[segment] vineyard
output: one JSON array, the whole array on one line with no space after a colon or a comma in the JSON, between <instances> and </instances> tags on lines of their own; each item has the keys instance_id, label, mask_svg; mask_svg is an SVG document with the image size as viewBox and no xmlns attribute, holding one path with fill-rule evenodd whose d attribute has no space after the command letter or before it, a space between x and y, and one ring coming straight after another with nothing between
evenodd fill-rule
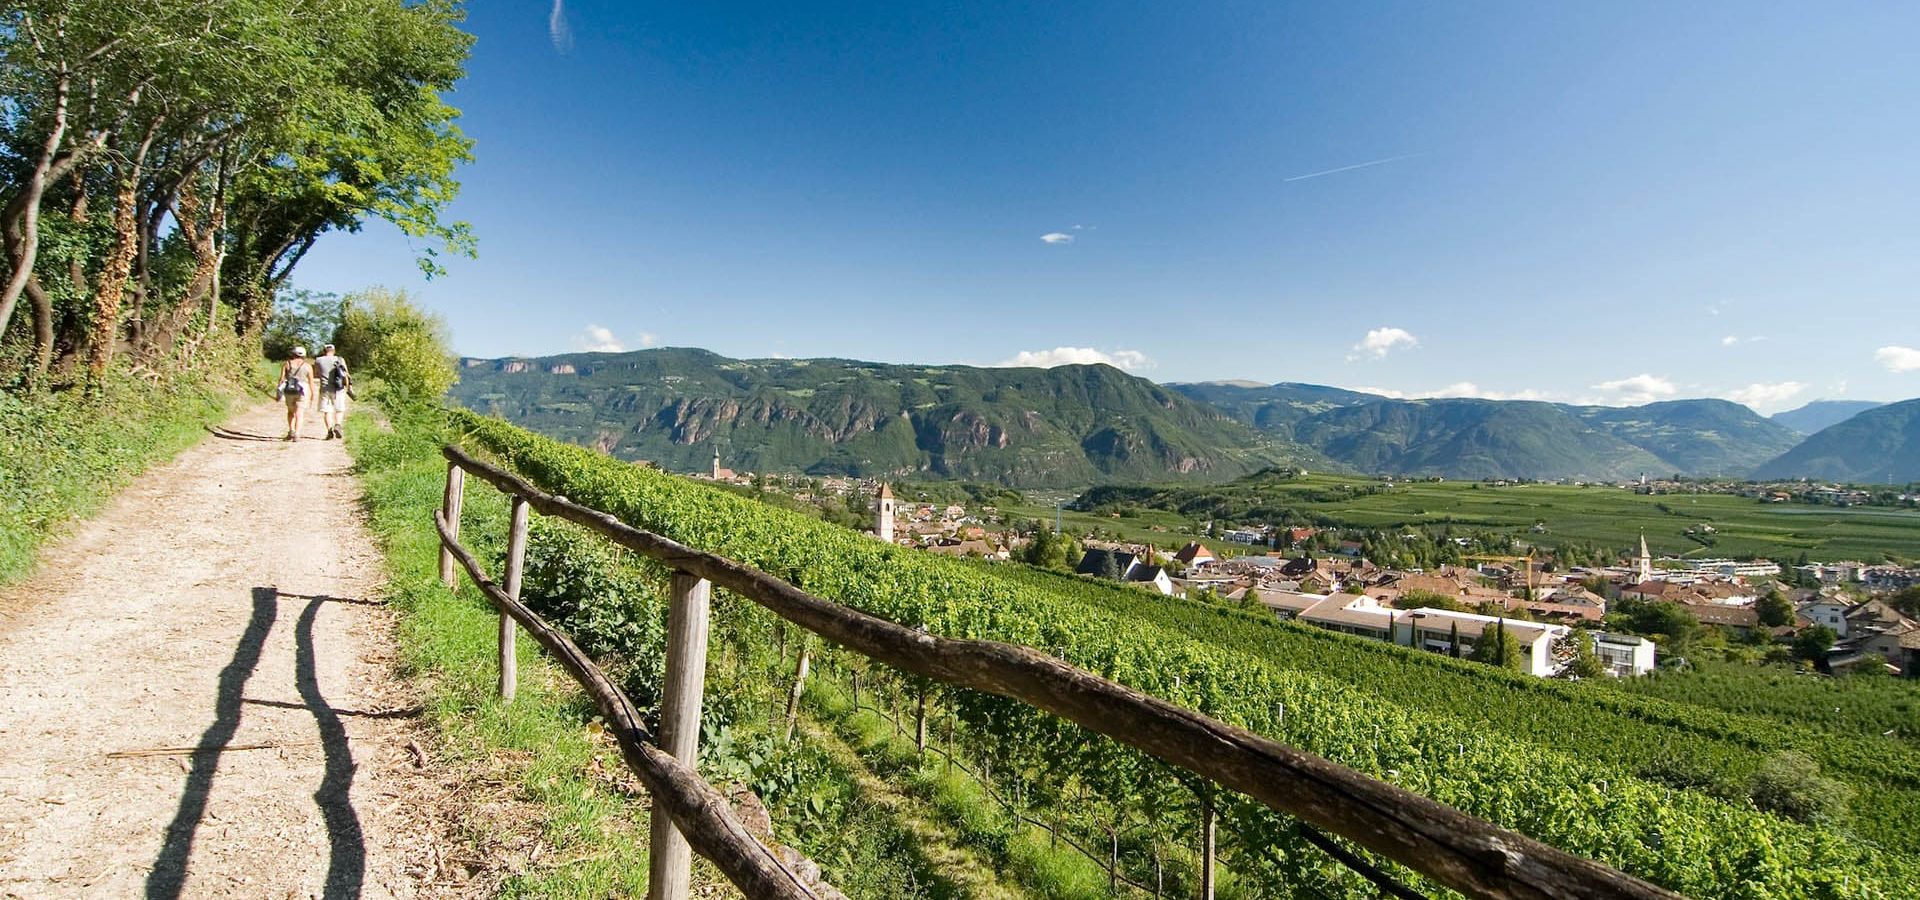
<instances>
[{"instance_id":1,"label":"vineyard","mask_svg":"<svg viewBox=\"0 0 1920 900\"><path fill-rule=\"evenodd\" d=\"M1087 582L913 554L817 521L536 436L492 420L457 412L453 420L470 442L544 487L682 542L746 562L827 598L936 633L1025 643L1123 683L1322 755L1567 849L1698 897L1888 897L1920 877L1895 824L1910 819L1918 771L1906 743L1814 735L1800 742L1836 776L1878 786L1873 805L1887 812L1811 823L1788 821L1649 765L1658 758L1683 758L1723 780L1735 780L1785 745L1780 729L1735 714L1592 688L1541 682L1254 618L1232 610L1165 602ZM1290 821L1233 795L1214 795L1191 777L1044 713L991 696L940 690L822 646L811 650L831 685L805 689L817 703L848 693L906 723L923 749L930 733L951 741L959 767L1028 820L1047 823L1070 843L1105 851L1111 879L1189 891L1207 808L1218 809L1223 894L1240 896L1357 895L1373 890ZM813 790L792 760L812 757L773 745L803 641L748 603L716 604L718 655L704 768L729 768L768 788L777 813L803 816L788 840L825 858L834 876L860 869L832 865L834 790ZM621 659L628 688L644 706L660 657L658 602L662 573L562 530L542 529L528 576L529 593L549 595L559 619L596 653ZM1408 871L1375 860L1429 894L1440 892Z\"/></svg>"}]
</instances>

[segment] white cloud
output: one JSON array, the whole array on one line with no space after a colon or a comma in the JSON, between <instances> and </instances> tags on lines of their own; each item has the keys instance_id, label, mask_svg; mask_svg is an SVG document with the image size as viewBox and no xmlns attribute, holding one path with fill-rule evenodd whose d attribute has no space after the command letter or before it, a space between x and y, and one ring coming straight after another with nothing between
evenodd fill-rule
<instances>
[{"instance_id":1,"label":"white cloud","mask_svg":"<svg viewBox=\"0 0 1920 900\"><path fill-rule=\"evenodd\" d=\"M1722 337L1721 344L1729 347L1737 345L1740 341L1739 337L1731 335Z\"/></svg>"},{"instance_id":2,"label":"white cloud","mask_svg":"<svg viewBox=\"0 0 1920 900\"><path fill-rule=\"evenodd\" d=\"M1348 356L1348 361L1355 361L1361 359L1381 359L1396 349L1412 347L1418 345L1418 339L1408 331L1395 327L1384 327L1370 330L1359 344L1355 344Z\"/></svg>"},{"instance_id":3,"label":"white cloud","mask_svg":"<svg viewBox=\"0 0 1920 900\"><path fill-rule=\"evenodd\" d=\"M1075 237L1070 234L1059 232L1053 232L1041 235L1040 240L1050 244L1068 244L1075 242Z\"/></svg>"},{"instance_id":4,"label":"white cloud","mask_svg":"<svg viewBox=\"0 0 1920 900\"><path fill-rule=\"evenodd\" d=\"M648 332L641 332L637 335L637 339L640 346L649 348L657 345L659 341L658 335Z\"/></svg>"},{"instance_id":5,"label":"white cloud","mask_svg":"<svg viewBox=\"0 0 1920 900\"><path fill-rule=\"evenodd\" d=\"M1791 400L1804 392L1808 386L1799 382L1787 381L1776 383L1755 383L1723 394L1724 399L1743 404L1763 413L1785 409Z\"/></svg>"},{"instance_id":6,"label":"white cloud","mask_svg":"<svg viewBox=\"0 0 1920 900\"><path fill-rule=\"evenodd\" d=\"M1535 389L1524 389L1517 391L1500 391L1484 389L1471 381L1460 381L1435 390L1423 391L1404 391L1374 387L1351 387L1347 389L1395 399L1427 399L1460 398L1499 400L1550 400L1555 398L1552 393Z\"/></svg>"},{"instance_id":7,"label":"white cloud","mask_svg":"<svg viewBox=\"0 0 1920 900\"><path fill-rule=\"evenodd\" d=\"M1603 392L1604 396L1592 402L1603 404L1638 405L1671 398L1678 394L1678 389L1668 378L1647 374L1642 374L1592 385L1593 389Z\"/></svg>"},{"instance_id":8,"label":"white cloud","mask_svg":"<svg viewBox=\"0 0 1920 900\"><path fill-rule=\"evenodd\" d=\"M1743 344L1751 344L1763 342L1768 339L1764 336L1754 336L1742 337L1734 335L1728 335L1721 338L1720 342L1722 346L1731 347Z\"/></svg>"},{"instance_id":9,"label":"white cloud","mask_svg":"<svg viewBox=\"0 0 1920 900\"><path fill-rule=\"evenodd\" d=\"M549 17L549 30L551 42L555 50L564 54L573 50L573 37L564 6L564 0L554 0Z\"/></svg>"},{"instance_id":10,"label":"white cloud","mask_svg":"<svg viewBox=\"0 0 1920 900\"><path fill-rule=\"evenodd\" d=\"M1892 372L1903 373L1920 369L1920 350L1904 346L1890 345L1878 349L1875 353L1875 360Z\"/></svg>"},{"instance_id":11,"label":"white cloud","mask_svg":"<svg viewBox=\"0 0 1920 900\"><path fill-rule=\"evenodd\" d=\"M1106 364L1125 370L1150 369L1156 364L1142 352L1134 350L1116 350L1111 353L1088 347L1062 347L1046 350L1033 350L1021 351L1013 357L995 364L1000 367L1032 367L1049 368L1062 365L1091 364Z\"/></svg>"},{"instance_id":12,"label":"white cloud","mask_svg":"<svg viewBox=\"0 0 1920 900\"><path fill-rule=\"evenodd\" d=\"M595 324L588 324L584 330L571 338L572 347L577 350L587 352L622 352L625 348L624 344L618 340L611 329ZM642 335L643 344L651 347L652 335Z\"/></svg>"}]
</instances>

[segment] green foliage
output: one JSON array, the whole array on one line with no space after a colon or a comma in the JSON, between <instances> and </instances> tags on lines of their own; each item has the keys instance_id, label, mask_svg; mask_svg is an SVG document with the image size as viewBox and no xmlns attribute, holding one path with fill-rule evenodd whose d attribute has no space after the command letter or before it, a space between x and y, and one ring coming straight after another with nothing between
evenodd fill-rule
<instances>
[{"instance_id":1,"label":"green foliage","mask_svg":"<svg viewBox=\"0 0 1920 900\"><path fill-rule=\"evenodd\" d=\"M1496 623L1491 631L1484 631L1468 657L1472 661L1506 669L1523 670L1526 663L1525 656L1516 637L1506 629L1503 621Z\"/></svg>"},{"instance_id":2,"label":"green foliage","mask_svg":"<svg viewBox=\"0 0 1920 900\"><path fill-rule=\"evenodd\" d=\"M1050 649L1078 665L1384 777L1473 813L1700 896L1867 896L1917 877L1913 859L1859 843L1825 827L1800 826L1708 795L1636 779L1635 771L1676 754L1700 759L1722 779L1748 777L1781 740L1796 741L1837 773L1882 784L1874 804L1855 805L1849 819L1880 842L1901 843L1920 778L1920 762L1896 745L1823 733L1783 734L1779 728L1711 710L1642 698L1582 683L1554 682L1282 623L1233 609L1171 602L1114 586L1016 567L988 567L904 551L703 486L632 467L471 415L455 416L468 438L545 487L659 533L797 580L816 593L937 633L1011 641ZM1043 809L1082 809L1081 817L1154 821L1175 834L1191 832L1191 796L1167 767L1037 711L996 698L960 693L944 696L963 730L958 742L992 749L994 767ZM1299 841L1282 817L1236 800L1221 822L1227 859L1239 876L1328 886L1327 894L1364 889Z\"/></svg>"},{"instance_id":3,"label":"green foliage","mask_svg":"<svg viewBox=\"0 0 1920 900\"><path fill-rule=\"evenodd\" d=\"M332 342L353 371L379 383L375 393L388 403L419 403L437 401L459 378L449 347L450 337L443 318L416 305L404 291L373 288L347 295L342 302L341 320Z\"/></svg>"},{"instance_id":4,"label":"green foliage","mask_svg":"<svg viewBox=\"0 0 1920 900\"><path fill-rule=\"evenodd\" d=\"M1780 591L1775 589L1755 602L1755 609L1760 625L1772 628L1792 625L1795 619L1795 609L1791 601Z\"/></svg>"},{"instance_id":5,"label":"green foliage","mask_svg":"<svg viewBox=\"0 0 1920 900\"><path fill-rule=\"evenodd\" d=\"M17 580L31 572L39 548L76 520L88 516L142 470L205 438L207 429L223 420L240 381L239 350L228 341L212 346L198 367L168 366L165 379L156 385L116 367L96 391L0 393L0 585Z\"/></svg>"},{"instance_id":6,"label":"green foliage","mask_svg":"<svg viewBox=\"0 0 1920 900\"><path fill-rule=\"evenodd\" d=\"M1463 612L1471 611L1466 604L1455 598L1424 590L1410 590L1401 595L1394 605L1401 609L1411 609L1432 608Z\"/></svg>"},{"instance_id":7,"label":"green foliage","mask_svg":"<svg viewBox=\"0 0 1920 900\"><path fill-rule=\"evenodd\" d=\"M1751 779L1750 796L1757 807L1803 821L1829 820L1843 815L1852 791L1843 783L1821 776L1818 761L1803 752L1788 750L1771 755Z\"/></svg>"},{"instance_id":8,"label":"green foliage","mask_svg":"<svg viewBox=\"0 0 1920 900\"><path fill-rule=\"evenodd\" d=\"M1061 571L1072 571L1079 561L1082 553L1079 543L1067 535L1056 534L1043 524L1036 523L1032 539L1022 551L1021 560L1029 565Z\"/></svg>"},{"instance_id":9,"label":"green foliage","mask_svg":"<svg viewBox=\"0 0 1920 900\"><path fill-rule=\"evenodd\" d=\"M1797 656L1815 663L1823 662L1837 641L1837 633L1826 625L1816 625L1802 631L1795 636L1792 643L1793 650Z\"/></svg>"},{"instance_id":10,"label":"green foliage","mask_svg":"<svg viewBox=\"0 0 1920 900\"><path fill-rule=\"evenodd\" d=\"M332 341L342 319L343 301L336 295L297 289L283 292L276 298L273 312L262 335L262 350L268 360L283 360L289 358L293 347L302 347L310 358L318 356L321 348Z\"/></svg>"},{"instance_id":11,"label":"green foliage","mask_svg":"<svg viewBox=\"0 0 1920 900\"><path fill-rule=\"evenodd\" d=\"M1569 639L1571 645L1569 658L1562 671L1562 675L1582 679L1593 679L1605 677L1607 673L1606 666L1596 653L1593 636L1583 629L1575 629Z\"/></svg>"}]
</instances>

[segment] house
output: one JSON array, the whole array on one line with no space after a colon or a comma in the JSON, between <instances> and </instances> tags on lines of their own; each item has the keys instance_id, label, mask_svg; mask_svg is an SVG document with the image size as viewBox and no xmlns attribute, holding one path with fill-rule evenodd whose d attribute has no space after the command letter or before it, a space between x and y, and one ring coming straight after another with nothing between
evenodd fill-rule
<instances>
[{"instance_id":1,"label":"house","mask_svg":"<svg viewBox=\"0 0 1920 900\"><path fill-rule=\"evenodd\" d=\"M1848 631L1846 615L1852 607L1851 603L1835 598L1828 598L1809 603L1799 607L1798 613L1815 625L1825 626L1834 631L1835 635L1840 638L1846 638Z\"/></svg>"},{"instance_id":2,"label":"house","mask_svg":"<svg viewBox=\"0 0 1920 900\"><path fill-rule=\"evenodd\" d=\"M1607 667L1610 674L1619 677L1644 674L1653 670L1656 662L1656 648L1653 642L1643 637L1607 632L1593 632L1595 653Z\"/></svg>"},{"instance_id":3,"label":"house","mask_svg":"<svg viewBox=\"0 0 1920 900\"><path fill-rule=\"evenodd\" d=\"M1187 568L1197 568L1215 560L1214 555L1203 545L1198 542L1190 542L1173 555L1172 560Z\"/></svg>"},{"instance_id":4,"label":"house","mask_svg":"<svg viewBox=\"0 0 1920 900\"><path fill-rule=\"evenodd\" d=\"M1101 577L1111 577L1119 581L1148 586L1165 596L1172 596L1175 591L1173 582L1165 567L1147 562L1133 552L1115 549L1093 548L1086 552L1076 569L1076 573Z\"/></svg>"},{"instance_id":5,"label":"house","mask_svg":"<svg viewBox=\"0 0 1920 900\"><path fill-rule=\"evenodd\" d=\"M1264 533L1260 531L1251 529L1232 529L1224 532L1221 538L1229 542L1251 545L1263 543L1265 539Z\"/></svg>"},{"instance_id":6,"label":"house","mask_svg":"<svg viewBox=\"0 0 1920 900\"><path fill-rule=\"evenodd\" d=\"M1522 670L1542 678L1556 673L1563 664L1553 658L1553 644L1572 632L1565 625L1505 620L1499 617L1437 609L1403 611L1381 606L1376 599L1364 595L1340 593L1325 595L1274 592L1260 596L1262 604L1280 616L1335 631L1440 653L1452 653L1455 636L1460 640L1460 656L1470 654L1472 646L1497 625L1516 639L1523 655Z\"/></svg>"}]
</instances>

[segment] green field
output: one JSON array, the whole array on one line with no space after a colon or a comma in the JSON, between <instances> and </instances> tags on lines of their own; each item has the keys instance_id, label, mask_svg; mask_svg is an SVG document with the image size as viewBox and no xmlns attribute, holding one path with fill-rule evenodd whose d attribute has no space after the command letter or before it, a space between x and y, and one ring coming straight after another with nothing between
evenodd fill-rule
<instances>
[{"instance_id":1,"label":"green field","mask_svg":"<svg viewBox=\"0 0 1920 900\"><path fill-rule=\"evenodd\" d=\"M1542 546L1577 543L1624 549L1634 546L1643 532L1655 555L1797 558L1803 553L1815 561L1859 560L1871 563L1920 558L1920 512L1879 507L1850 508L1766 503L1727 494L1640 495L1616 487L1531 484L1501 486L1472 482L1383 482L1368 478L1319 475L1285 478L1264 475L1222 486L1110 490L1090 513L1067 513L1075 526L1096 525L1136 539L1168 544L1199 520L1282 522L1373 528L1452 525L1464 529L1503 531ZM1026 507L1006 511L1024 517L1051 518L1052 508ZM1710 524L1715 533L1698 540L1684 532ZM1533 532L1535 523L1544 523L1545 532Z\"/></svg>"}]
</instances>

